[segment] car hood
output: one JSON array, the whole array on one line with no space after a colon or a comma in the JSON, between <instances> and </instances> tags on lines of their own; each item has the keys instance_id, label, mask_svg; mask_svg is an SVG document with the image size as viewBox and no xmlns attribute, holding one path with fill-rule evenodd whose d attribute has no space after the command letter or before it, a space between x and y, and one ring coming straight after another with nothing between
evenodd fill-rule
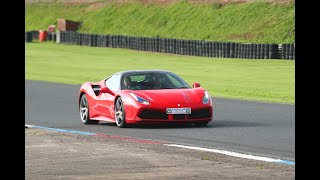
<instances>
[{"instance_id":1,"label":"car hood","mask_svg":"<svg viewBox=\"0 0 320 180\"><path fill-rule=\"evenodd\" d=\"M168 106L178 106L178 104L182 107L189 104L197 104L202 103L202 99L204 95L204 91L206 91L202 88L194 88L192 89L170 89L150 90L142 90L134 91L135 94L150 101L151 104L159 104Z\"/></svg>"}]
</instances>

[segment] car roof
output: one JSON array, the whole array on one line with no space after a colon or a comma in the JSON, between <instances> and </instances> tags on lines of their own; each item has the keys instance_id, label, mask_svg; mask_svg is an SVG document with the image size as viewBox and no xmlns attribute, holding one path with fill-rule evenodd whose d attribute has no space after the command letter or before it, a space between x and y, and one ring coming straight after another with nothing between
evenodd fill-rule
<instances>
[{"instance_id":1,"label":"car roof","mask_svg":"<svg viewBox=\"0 0 320 180\"><path fill-rule=\"evenodd\" d=\"M153 72L168 72L172 73L170 71L166 70L152 69L146 69L144 70L129 70L121 71L117 73L114 74L118 74L122 75L126 74L138 73Z\"/></svg>"}]
</instances>

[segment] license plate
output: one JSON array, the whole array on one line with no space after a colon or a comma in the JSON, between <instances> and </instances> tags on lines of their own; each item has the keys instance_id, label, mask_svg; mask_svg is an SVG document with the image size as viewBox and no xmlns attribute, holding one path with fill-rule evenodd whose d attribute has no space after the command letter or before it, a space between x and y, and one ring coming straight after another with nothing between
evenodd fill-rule
<instances>
[{"instance_id":1,"label":"license plate","mask_svg":"<svg viewBox=\"0 0 320 180\"><path fill-rule=\"evenodd\" d=\"M191 114L191 108L167 108L166 110L166 114Z\"/></svg>"}]
</instances>

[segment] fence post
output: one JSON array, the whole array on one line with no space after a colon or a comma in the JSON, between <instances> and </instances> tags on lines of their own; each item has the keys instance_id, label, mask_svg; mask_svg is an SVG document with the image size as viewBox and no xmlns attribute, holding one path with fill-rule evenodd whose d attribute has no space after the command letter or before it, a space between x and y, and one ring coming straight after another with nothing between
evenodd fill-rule
<instances>
[{"instance_id":1,"label":"fence post","mask_svg":"<svg viewBox=\"0 0 320 180\"><path fill-rule=\"evenodd\" d=\"M272 59L278 59L278 44L270 44L269 47L269 58Z\"/></svg>"},{"instance_id":2,"label":"fence post","mask_svg":"<svg viewBox=\"0 0 320 180\"><path fill-rule=\"evenodd\" d=\"M293 60L295 60L295 43L293 43L292 57Z\"/></svg>"},{"instance_id":3,"label":"fence post","mask_svg":"<svg viewBox=\"0 0 320 180\"><path fill-rule=\"evenodd\" d=\"M213 57L218 57L217 54L217 42L212 42L212 51Z\"/></svg>"},{"instance_id":4,"label":"fence post","mask_svg":"<svg viewBox=\"0 0 320 180\"><path fill-rule=\"evenodd\" d=\"M288 44L289 48L288 55L288 59L291 60L293 59L292 54L293 56L293 44Z\"/></svg>"},{"instance_id":5,"label":"fence post","mask_svg":"<svg viewBox=\"0 0 320 180\"><path fill-rule=\"evenodd\" d=\"M56 43L60 43L60 39L61 35L59 30L56 30Z\"/></svg>"},{"instance_id":6,"label":"fence post","mask_svg":"<svg viewBox=\"0 0 320 180\"><path fill-rule=\"evenodd\" d=\"M225 42L225 51L224 55L225 53L225 58L229 58L230 56L230 42Z\"/></svg>"},{"instance_id":7,"label":"fence post","mask_svg":"<svg viewBox=\"0 0 320 180\"><path fill-rule=\"evenodd\" d=\"M234 49L233 56L234 58L238 58L238 44L240 43L234 43Z\"/></svg>"},{"instance_id":8,"label":"fence post","mask_svg":"<svg viewBox=\"0 0 320 180\"><path fill-rule=\"evenodd\" d=\"M190 44L191 43L190 45L191 53L192 56L196 56L196 41L195 40L191 40Z\"/></svg>"},{"instance_id":9,"label":"fence post","mask_svg":"<svg viewBox=\"0 0 320 180\"><path fill-rule=\"evenodd\" d=\"M288 61L289 59L289 54L290 48L290 44L286 44L285 56Z\"/></svg>"},{"instance_id":10,"label":"fence post","mask_svg":"<svg viewBox=\"0 0 320 180\"><path fill-rule=\"evenodd\" d=\"M209 55L207 56L212 57L213 56L212 51L212 43L210 40L208 43L208 51Z\"/></svg>"},{"instance_id":11,"label":"fence post","mask_svg":"<svg viewBox=\"0 0 320 180\"><path fill-rule=\"evenodd\" d=\"M181 38L179 41L179 54L182 55L183 55L183 41Z\"/></svg>"},{"instance_id":12,"label":"fence post","mask_svg":"<svg viewBox=\"0 0 320 180\"><path fill-rule=\"evenodd\" d=\"M199 56L204 56L204 44L202 39L199 44L199 54L200 52Z\"/></svg>"},{"instance_id":13,"label":"fence post","mask_svg":"<svg viewBox=\"0 0 320 180\"><path fill-rule=\"evenodd\" d=\"M183 45L184 55L189 55L188 45L188 41L190 40L183 40Z\"/></svg>"},{"instance_id":14,"label":"fence post","mask_svg":"<svg viewBox=\"0 0 320 180\"><path fill-rule=\"evenodd\" d=\"M264 59L269 59L269 44L265 44L264 53Z\"/></svg>"},{"instance_id":15,"label":"fence post","mask_svg":"<svg viewBox=\"0 0 320 180\"><path fill-rule=\"evenodd\" d=\"M33 39L32 32L25 32L25 42L28 42L26 43L31 42L32 42Z\"/></svg>"},{"instance_id":16,"label":"fence post","mask_svg":"<svg viewBox=\"0 0 320 180\"><path fill-rule=\"evenodd\" d=\"M229 58L234 58L235 47L235 43L231 42L230 41L229 48Z\"/></svg>"},{"instance_id":17,"label":"fence post","mask_svg":"<svg viewBox=\"0 0 320 180\"><path fill-rule=\"evenodd\" d=\"M256 59L256 57L257 45L256 44L252 44L252 50L251 57L252 59Z\"/></svg>"}]
</instances>

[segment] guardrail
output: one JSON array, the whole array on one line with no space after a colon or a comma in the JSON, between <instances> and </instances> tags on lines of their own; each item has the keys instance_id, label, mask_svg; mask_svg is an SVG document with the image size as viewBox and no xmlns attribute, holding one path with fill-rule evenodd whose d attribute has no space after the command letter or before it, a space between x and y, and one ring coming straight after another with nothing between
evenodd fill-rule
<instances>
[{"instance_id":1,"label":"guardrail","mask_svg":"<svg viewBox=\"0 0 320 180\"><path fill-rule=\"evenodd\" d=\"M224 42L218 42L199 40L190 40L170 38L146 37L139 37L119 35L106 35L90 34L71 31L57 32L57 38L53 34L51 40L55 40L59 43L68 44L96 47L100 47L123 48L135 50L166 53L184 55L209 57L230 58L260 59L280 59L295 60L295 44L262 44L246 43ZM33 32L33 38L37 37L36 32Z\"/></svg>"}]
</instances>

